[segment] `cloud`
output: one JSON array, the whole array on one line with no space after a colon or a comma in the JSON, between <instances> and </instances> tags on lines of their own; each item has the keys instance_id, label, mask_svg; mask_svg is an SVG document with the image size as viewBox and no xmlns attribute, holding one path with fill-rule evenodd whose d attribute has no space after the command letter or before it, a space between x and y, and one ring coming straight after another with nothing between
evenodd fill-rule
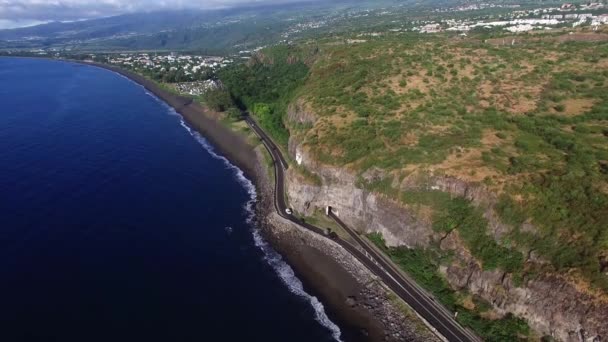
<instances>
[{"instance_id":1,"label":"cloud","mask_svg":"<svg viewBox=\"0 0 608 342\"><path fill-rule=\"evenodd\" d=\"M293 0L259 0L253 1L239 0L114 0L0 0L0 28L14 26L27 26L34 22L65 21L88 19L142 11L171 10L194 8L199 9L214 9L232 7L243 5L283 2L289 2Z\"/></svg>"},{"instance_id":2,"label":"cloud","mask_svg":"<svg viewBox=\"0 0 608 342\"><path fill-rule=\"evenodd\" d=\"M48 23L48 21L30 20L26 19L22 20L16 20L0 19L0 29L7 29L25 27L38 25Z\"/></svg>"}]
</instances>

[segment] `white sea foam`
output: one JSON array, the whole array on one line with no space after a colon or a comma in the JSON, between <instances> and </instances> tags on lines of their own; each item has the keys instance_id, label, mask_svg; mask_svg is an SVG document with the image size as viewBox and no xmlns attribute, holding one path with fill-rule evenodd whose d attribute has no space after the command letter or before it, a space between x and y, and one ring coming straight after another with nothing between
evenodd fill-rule
<instances>
[{"instance_id":1,"label":"white sea foam","mask_svg":"<svg viewBox=\"0 0 608 342\"><path fill-rule=\"evenodd\" d=\"M298 279L293 270L283 259L281 255L274 250L262 237L256 224L254 206L257 199L257 193L255 187L251 181L245 177L244 172L233 164L226 158L216 153L214 149L204 137L187 125L182 116L165 102L136 82L121 74L114 72L118 75L142 87L146 93L168 109L168 113L179 117L180 123L203 147L210 155L219 160L221 160L228 169L232 170L239 183L246 189L250 197L243 207L247 214L246 222L251 226L255 245L263 252L265 261L272 267L282 281L292 293L303 298L308 301L314 310L315 314L315 319L332 333L333 338L337 341L341 341L341 332L338 326L330 320L325 311L323 305L316 297L309 294L304 290L302 282Z\"/></svg>"},{"instance_id":2,"label":"white sea foam","mask_svg":"<svg viewBox=\"0 0 608 342\"><path fill-rule=\"evenodd\" d=\"M315 313L315 318L318 322L329 330L336 341L341 341L341 332L338 326L330 320L325 311L323 305L316 297L309 294L304 290L302 282L298 279L293 270L283 259L281 255L274 250L264 239L261 235L255 219L255 213L254 208L257 198L257 193L254 185L250 180L246 178L244 172L233 164L226 158L216 153L214 149L204 137L187 125L187 124L180 115L170 108L169 113L180 117L180 123L203 147L207 152L215 158L222 161L227 168L233 171L235 176L240 184L245 187L250 197L248 201L244 204L244 209L247 214L246 222L251 226L255 245L263 252L264 260L269 264L292 293L303 298L310 303Z\"/></svg>"},{"instance_id":3,"label":"white sea foam","mask_svg":"<svg viewBox=\"0 0 608 342\"><path fill-rule=\"evenodd\" d=\"M305 292L302 282L298 279L293 270L283 259L281 255L271 248L267 242L262 237L258 229L254 229L253 233L255 244L264 252L264 258L277 273L282 281L289 289L293 293L307 300L313 308L315 313L315 319L329 330L336 341L341 341L341 332L338 326L330 320L325 311L322 303L315 297Z\"/></svg>"},{"instance_id":4,"label":"white sea foam","mask_svg":"<svg viewBox=\"0 0 608 342\"><path fill-rule=\"evenodd\" d=\"M246 221L252 228L252 233L255 245L263 252L265 261L269 264L292 293L308 301L314 310L315 314L315 318L318 322L329 330L336 341L341 341L341 332L338 326L330 320L325 311L323 305L316 297L309 294L304 290L302 282L298 279L293 270L283 259L281 255L274 250L263 238L260 233L255 217L254 205L257 199L257 193L254 185L250 180L246 178L244 172L233 164L226 158L218 154L206 139L202 135L192 128L185 122L184 118L165 102L139 84L128 78L120 74L119 75L142 87L147 95L151 96L162 105L167 108L169 114L179 117L180 125L186 129L191 136L197 140L206 151L213 157L222 161L227 168L232 170L237 180L247 191L250 197L248 201L244 204L244 209L247 214Z\"/></svg>"}]
</instances>

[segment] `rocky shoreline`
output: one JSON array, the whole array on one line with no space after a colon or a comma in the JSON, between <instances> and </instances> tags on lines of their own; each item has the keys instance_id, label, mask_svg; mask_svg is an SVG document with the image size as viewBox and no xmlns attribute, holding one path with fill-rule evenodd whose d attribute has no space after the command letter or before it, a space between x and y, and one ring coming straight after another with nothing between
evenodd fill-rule
<instances>
[{"instance_id":1,"label":"rocky shoreline","mask_svg":"<svg viewBox=\"0 0 608 342\"><path fill-rule=\"evenodd\" d=\"M343 339L350 341L440 341L437 337L431 332L407 306L398 299L370 272L360 262L341 247L330 240L316 235L299 227L277 215L272 204L274 180L269 178L260 145L255 149L244 138L220 123L218 114L208 111L201 105L181 96L175 95L142 76L112 66L95 63L83 63L118 73L141 85L181 114L188 124L202 134L226 157L245 172L248 177L253 180L260 195L256 207L263 235L294 269L300 279L320 297L330 315L344 328Z\"/></svg>"},{"instance_id":2,"label":"rocky shoreline","mask_svg":"<svg viewBox=\"0 0 608 342\"><path fill-rule=\"evenodd\" d=\"M341 326L347 326L348 330L355 333L345 337L347 341L441 341L422 322L407 305L392 295L385 285L352 255L336 243L302 228L282 218L274 211L272 203L273 180L269 178L262 166L256 173L256 185L262 195L257 207L258 215L262 220L261 225L264 235L278 252L285 257L301 278L305 284L310 285L338 320ZM258 149L258 157L263 157Z\"/></svg>"}]
</instances>

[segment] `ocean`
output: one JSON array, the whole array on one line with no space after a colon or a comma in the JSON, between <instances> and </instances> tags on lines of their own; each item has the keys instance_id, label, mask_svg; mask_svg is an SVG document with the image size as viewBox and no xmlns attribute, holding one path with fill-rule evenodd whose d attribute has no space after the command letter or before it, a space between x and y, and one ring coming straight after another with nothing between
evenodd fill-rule
<instances>
[{"instance_id":1,"label":"ocean","mask_svg":"<svg viewBox=\"0 0 608 342\"><path fill-rule=\"evenodd\" d=\"M321 303L303 285L292 270L261 236L253 209L257 195L251 182L168 106L134 82L107 70L65 62L33 59L0 58L0 341L335 341L341 338L340 328L334 324Z\"/></svg>"}]
</instances>

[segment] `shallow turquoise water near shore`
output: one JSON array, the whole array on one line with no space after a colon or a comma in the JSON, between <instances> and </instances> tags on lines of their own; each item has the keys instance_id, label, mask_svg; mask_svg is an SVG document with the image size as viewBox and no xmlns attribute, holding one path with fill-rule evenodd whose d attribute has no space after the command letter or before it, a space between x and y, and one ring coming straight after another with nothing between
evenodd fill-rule
<instances>
[{"instance_id":1,"label":"shallow turquoise water near shore","mask_svg":"<svg viewBox=\"0 0 608 342\"><path fill-rule=\"evenodd\" d=\"M101 69L68 63L42 60L0 58L0 253L0 341L119 341L148 340L169 341L331 341L340 336L339 328L332 323L317 300L306 293L292 271L258 234L251 208L256 193L250 182L223 158L215 153L202 137L188 129L179 116L141 87L120 76Z\"/></svg>"}]
</instances>

